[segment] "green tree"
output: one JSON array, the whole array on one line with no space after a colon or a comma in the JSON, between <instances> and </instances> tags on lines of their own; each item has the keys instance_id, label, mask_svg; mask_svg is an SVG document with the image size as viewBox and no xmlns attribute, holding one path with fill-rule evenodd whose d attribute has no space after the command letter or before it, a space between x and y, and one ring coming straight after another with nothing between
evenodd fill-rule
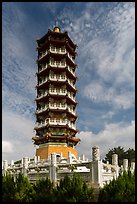
<instances>
[{"instance_id":1,"label":"green tree","mask_svg":"<svg viewBox=\"0 0 137 204\"><path fill-rule=\"evenodd\" d=\"M129 171L127 172L124 171L122 175L121 173L118 178L116 180L114 179L108 184L106 184L101 190L100 188L99 197L98 201L101 202L135 202L135 174L132 174L129 169Z\"/></svg>"},{"instance_id":2,"label":"green tree","mask_svg":"<svg viewBox=\"0 0 137 204\"><path fill-rule=\"evenodd\" d=\"M57 199L56 201L59 202L89 202L93 200L93 188L87 186L85 182L83 182L81 176L77 174L74 173L72 177L73 178L66 176L60 181L60 185L58 186L57 187L57 192L56 190L55 195Z\"/></svg>"},{"instance_id":3,"label":"green tree","mask_svg":"<svg viewBox=\"0 0 137 204\"><path fill-rule=\"evenodd\" d=\"M42 179L36 181L36 184L34 186L35 193L35 197L33 201L36 202L54 202L54 199L55 201L53 190L54 192L54 186L52 182L47 178L46 179L42 178Z\"/></svg>"},{"instance_id":4,"label":"green tree","mask_svg":"<svg viewBox=\"0 0 137 204\"><path fill-rule=\"evenodd\" d=\"M118 160L119 166L123 165L123 159L128 159L129 163L129 167L130 166L132 161L135 161L135 151L132 147L132 149L130 148L126 151L125 152L124 147L118 146L118 147L111 149L109 149L108 153L106 155L104 160L102 161L106 163L108 160L110 164L111 162L112 164L112 155L114 154L118 154Z\"/></svg>"},{"instance_id":5,"label":"green tree","mask_svg":"<svg viewBox=\"0 0 137 204\"><path fill-rule=\"evenodd\" d=\"M2 201L5 202L14 202L15 200L16 187L15 184L13 176L11 174L7 173L7 174L2 176Z\"/></svg>"},{"instance_id":6,"label":"green tree","mask_svg":"<svg viewBox=\"0 0 137 204\"><path fill-rule=\"evenodd\" d=\"M33 187L29 181L27 177L26 177L21 173L20 172L18 176L17 176L15 184L16 184L15 187L16 185L15 201L18 202L32 202L34 197L34 192L35 194Z\"/></svg>"},{"instance_id":7,"label":"green tree","mask_svg":"<svg viewBox=\"0 0 137 204\"><path fill-rule=\"evenodd\" d=\"M135 150L132 148L133 149L129 148L125 153L125 158L128 159L129 165L130 166L132 161L136 162L135 161Z\"/></svg>"}]
</instances>

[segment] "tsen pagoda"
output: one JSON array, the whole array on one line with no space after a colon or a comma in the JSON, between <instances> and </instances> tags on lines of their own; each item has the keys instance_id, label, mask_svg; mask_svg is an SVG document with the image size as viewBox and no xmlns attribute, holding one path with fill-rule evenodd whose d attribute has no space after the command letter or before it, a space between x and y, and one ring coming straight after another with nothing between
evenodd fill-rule
<instances>
[{"instance_id":1,"label":"tsen pagoda","mask_svg":"<svg viewBox=\"0 0 137 204\"><path fill-rule=\"evenodd\" d=\"M36 75L37 75L37 83L36 88L37 92L36 103L36 123L34 128L36 135L32 139L34 140L34 144L40 146L36 151L36 156L40 156L41 159L47 159L50 154L54 152L58 154L62 154L63 158L68 158L68 152L71 152L76 158L78 157L77 152L74 148L81 139L75 137L78 131L76 128L76 123L77 115L75 110L77 103L75 97L77 90L75 86L76 80L75 70L77 66L75 62L76 51L75 51L77 47L69 37L67 32L61 32L59 27L56 26L52 32L49 28L47 33L41 38L37 41L38 46L37 48L38 54L38 58L37 62L38 68Z\"/></svg>"}]
</instances>

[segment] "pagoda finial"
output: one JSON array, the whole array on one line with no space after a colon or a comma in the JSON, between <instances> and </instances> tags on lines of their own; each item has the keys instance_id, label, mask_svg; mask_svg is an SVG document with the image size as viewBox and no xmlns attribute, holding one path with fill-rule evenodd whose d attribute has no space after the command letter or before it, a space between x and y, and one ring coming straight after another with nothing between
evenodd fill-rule
<instances>
[{"instance_id":1,"label":"pagoda finial","mask_svg":"<svg viewBox=\"0 0 137 204\"><path fill-rule=\"evenodd\" d=\"M55 32L60 32L60 29L58 25L59 24L58 21L58 16L55 21L55 26L53 30Z\"/></svg>"},{"instance_id":2,"label":"pagoda finial","mask_svg":"<svg viewBox=\"0 0 137 204\"><path fill-rule=\"evenodd\" d=\"M57 26L55 26L53 31L56 32L60 32L60 28Z\"/></svg>"}]
</instances>

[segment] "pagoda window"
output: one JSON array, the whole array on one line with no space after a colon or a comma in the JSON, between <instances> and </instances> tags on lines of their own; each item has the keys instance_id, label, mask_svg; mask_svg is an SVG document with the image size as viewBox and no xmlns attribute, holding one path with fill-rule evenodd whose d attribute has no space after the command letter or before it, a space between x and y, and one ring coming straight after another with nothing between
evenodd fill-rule
<instances>
[{"instance_id":1,"label":"pagoda window","mask_svg":"<svg viewBox=\"0 0 137 204\"><path fill-rule=\"evenodd\" d=\"M61 47L61 52L65 52L65 47Z\"/></svg>"},{"instance_id":2,"label":"pagoda window","mask_svg":"<svg viewBox=\"0 0 137 204\"><path fill-rule=\"evenodd\" d=\"M60 107L60 104L58 103L57 102L56 107Z\"/></svg>"},{"instance_id":3,"label":"pagoda window","mask_svg":"<svg viewBox=\"0 0 137 204\"><path fill-rule=\"evenodd\" d=\"M54 107L54 103L50 103L50 106Z\"/></svg>"},{"instance_id":4,"label":"pagoda window","mask_svg":"<svg viewBox=\"0 0 137 204\"><path fill-rule=\"evenodd\" d=\"M62 107L65 107L65 104L62 104Z\"/></svg>"},{"instance_id":5,"label":"pagoda window","mask_svg":"<svg viewBox=\"0 0 137 204\"><path fill-rule=\"evenodd\" d=\"M54 88L50 88L50 91L53 92L54 92L55 89Z\"/></svg>"},{"instance_id":6,"label":"pagoda window","mask_svg":"<svg viewBox=\"0 0 137 204\"><path fill-rule=\"evenodd\" d=\"M56 75L52 74L50 76L51 78L55 78L53 77Z\"/></svg>"},{"instance_id":7,"label":"pagoda window","mask_svg":"<svg viewBox=\"0 0 137 204\"><path fill-rule=\"evenodd\" d=\"M51 51L55 51L55 48L52 44L51 49Z\"/></svg>"},{"instance_id":8,"label":"pagoda window","mask_svg":"<svg viewBox=\"0 0 137 204\"><path fill-rule=\"evenodd\" d=\"M65 93L67 91L64 89L62 89L62 93Z\"/></svg>"},{"instance_id":9,"label":"pagoda window","mask_svg":"<svg viewBox=\"0 0 137 204\"><path fill-rule=\"evenodd\" d=\"M59 124L60 120L59 117L58 119L57 117L56 122L58 122Z\"/></svg>"},{"instance_id":10,"label":"pagoda window","mask_svg":"<svg viewBox=\"0 0 137 204\"><path fill-rule=\"evenodd\" d=\"M61 64L62 65L64 66L65 65L65 61L62 61Z\"/></svg>"},{"instance_id":11,"label":"pagoda window","mask_svg":"<svg viewBox=\"0 0 137 204\"><path fill-rule=\"evenodd\" d=\"M56 51L59 52L60 52L60 48L56 48Z\"/></svg>"},{"instance_id":12,"label":"pagoda window","mask_svg":"<svg viewBox=\"0 0 137 204\"><path fill-rule=\"evenodd\" d=\"M56 61L56 64L59 65L60 63L60 61Z\"/></svg>"},{"instance_id":13,"label":"pagoda window","mask_svg":"<svg viewBox=\"0 0 137 204\"><path fill-rule=\"evenodd\" d=\"M60 79L60 75L56 75L56 78L59 79Z\"/></svg>"},{"instance_id":14,"label":"pagoda window","mask_svg":"<svg viewBox=\"0 0 137 204\"><path fill-rule=\"evenodd\" d=\"M52 58L51 57L50 61L53 66L54 64L54 59Z\"/></svg>"},{"instance_id":15,"label":"pagoda window","mask_svg":"<svg viewBox=\"0 0 137 204\"><path fill-rule=\"evenodd\" d=\"M61 75L61 79L65 79L66 76L65 75Z\"/></svg>"},{"instance_id":16,"label":"pagoda window","mask_svg":"<svg viewBox=\"0 0 137 204\"><path fill-rule=\"evenodd\" d=\"M60 89L57 88L56 91L58 94L60 91Z\"/></svg>"},{"instance_id":17,"label":"pagoda window","mask_svg":"<svg viewBox=\"0 0 137 204\"><path fill-rule=\"evenodd\" d=\"M50 122L54 122L54 118L50 118Z\"/></svg>"}]
</instances>

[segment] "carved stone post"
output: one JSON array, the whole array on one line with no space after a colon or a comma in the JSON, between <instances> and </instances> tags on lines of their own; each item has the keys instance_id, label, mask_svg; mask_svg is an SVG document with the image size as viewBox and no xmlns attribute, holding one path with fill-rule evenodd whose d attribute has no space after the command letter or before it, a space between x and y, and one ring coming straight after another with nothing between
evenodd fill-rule
<instances>
[{"instance_id":1,"label":"carved stone post","mask_svg":"<svg viewBox=\"0 0 137 204\"><path fill-rule=\"evenodd\" d=\"M92 146L92 161L93 159L92 164L92 184L96 190L97 189L101 186L102 186L102 161L100 161L100 151L98 146L94 146L93 148Z\"/></svg>"},{"instance_id":2,"label":"carved stone post","mask_svg":"<svg viewBox=\"0 0 137 204\"><path fill-rule=\"evenodd\" d=\"M49 175L50 173L49 177L51 181L52 182L56 184L57 180L57 171L56 173L57 169L56 158L57 160L56 155L56 153L52 153L51 156L50 168L48 169L50 170Z\"/></svg>"},{"instance_id":3,"label":"carved stone post","mask_svg":"<svg viewBox=\"0 0 137 204\"><path fill-rule=\"evenodd\" d=\"M128 159L123 159L123 169L126 171L128 171Z\"/></svg>"}]
</instances>

